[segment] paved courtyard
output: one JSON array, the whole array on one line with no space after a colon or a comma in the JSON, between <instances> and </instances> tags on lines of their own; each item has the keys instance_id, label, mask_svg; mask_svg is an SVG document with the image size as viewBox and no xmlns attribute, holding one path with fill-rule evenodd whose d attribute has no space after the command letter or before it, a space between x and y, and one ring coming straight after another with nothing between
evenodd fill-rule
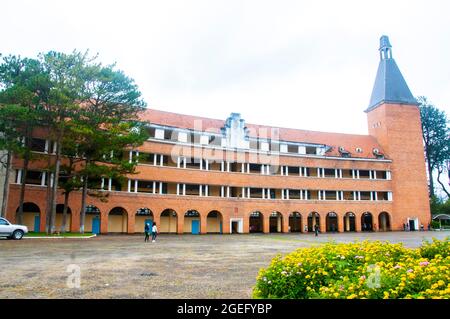
<instances>
[{"instance_id":1,"label":"paved courtyard","mask_svg":"<svg viewBox=\"0 0 450 319\"><path fill-rule=\"evenodd\" d=\"M18 241L0 239L0 298L249 298L259 269L267 266L271 259L278 253L284 254L298 248L332 240L338 242L350 242L356 240L388 240L392 242L403 242L406 247L418 247L423 239L442 238L449 236L450 232L392 232L390 233L365 233L321 234L317 239L311 234L289 234L211 235L161 235L156 243L144 243L142 236L108 235L90 239L25 239ZM73 263L81 268L81 285L79 289L67 287L68 267Z\"/></svg>"}]
</instances>

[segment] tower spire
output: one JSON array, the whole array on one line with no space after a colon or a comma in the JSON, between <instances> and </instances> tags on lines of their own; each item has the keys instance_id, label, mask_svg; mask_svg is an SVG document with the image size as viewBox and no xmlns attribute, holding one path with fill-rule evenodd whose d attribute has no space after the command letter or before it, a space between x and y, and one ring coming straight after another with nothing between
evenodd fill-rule
<instances>
[{"instance_id":1,"label":"tower spire","mask_svg":"<svg viewBox=\"0 0 450 319\"><path fill-rule=\"evenodd\" d=\"M382 35L380 39L380 49L379 47L380 55L380 60L387 59L392 59L392 47L389 41L389 37L385 35Z\"/></svg>"},{"instance_id":2,"label":"tower spire","mask_svg":"<svg viewBox=\"0 0 450 319\"><path fill-rule=\"evenodd\" d=\"M392 48L388 36L384 35L380 39L380 45L379 49L380 55L380 61L370 101L369 106L366 112L384 103L401 104L418 105L396 63L392 56Z\"/></svg>"}]
</instances>

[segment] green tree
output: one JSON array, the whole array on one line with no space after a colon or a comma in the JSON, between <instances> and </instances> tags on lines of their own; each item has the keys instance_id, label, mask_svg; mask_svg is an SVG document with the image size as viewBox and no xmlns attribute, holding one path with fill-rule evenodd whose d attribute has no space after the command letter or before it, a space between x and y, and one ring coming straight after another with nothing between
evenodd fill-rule
<instances>
[{"instance_id":1,"label":"green tree","mask_svg":"<svg viewBox=\"0 0 450 319\"><path fill-rule=\"evenodd\" d=\"M84 71L84 94L80 109L75 118L74 128L79 138L77 139L78 151L83 160L81 179L83 181L80 220L80 232L84 233L84 227L89 181L100 177L121 178L125 174L134 174L136 163L121 155L125 149L141 145L148 137L147 132L144 128L144 123L138 122L138 114L144 110L146 103L141 99L141 94L133 80L125 75L122 71L116 70L114 65L91 64Z\"/></svg>"},{"instance_id":2,"label":"green tree","mask_svg":"<svg viewBox=\"0 0 450 319\"><path fill-rule=\"evenodd\" d=\"M435 197L435 188L433 178L433 172L438 171L439 176L442 174L445 163L450 160L450 131L448 125L448 120L445 112L440 110L429 102L426 97L420 96L418 100L420 104L420 109L422 124L422 130L425 154L429 179L429 189L431 198ZM444 190L449 194L444 186Z\"/></svg>"},{"instance_id":3,"label":"green tree","mask_svg":"<svg viewBox=\"0 0 450 319\"><path fill-rule=\"evenodd\" d=\"M13 140L18 140L22 142L21 152L17 154L21 156L23 160L23 166L22 173L18 215L18 222L22 224L23 212L23 206L25 194L25 182L28 171L28 166L32 156L32 135L35 128L43 125L43 106L48 99L49 87L48 75L43 69L41 64L38 60L25 58L10 55L3 58L0 67L0 105L9 116L17 119L14 123L14 133L5 131L1 132L5 140L4 146L11 157L15 147Z\"/></svg>"}]
</instances>

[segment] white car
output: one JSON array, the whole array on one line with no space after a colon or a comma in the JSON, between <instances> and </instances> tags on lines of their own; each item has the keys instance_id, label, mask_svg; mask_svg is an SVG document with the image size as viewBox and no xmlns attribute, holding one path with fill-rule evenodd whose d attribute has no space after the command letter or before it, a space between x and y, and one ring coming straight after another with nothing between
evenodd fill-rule
<instances>
[{"instance_id":1,"label":"white car","mask_svg":"<svg viewBox=\"0 0 450 319\"><path fill-rule=\"evenodd\" d=\"M4 218L0 218L0 237L4 237L11 238L17 240L18 240L22 239L23 235L27 233L28 233L28 229L26 226L20 225L11 224L9 221Z\"/></svg>"}]
</instances>

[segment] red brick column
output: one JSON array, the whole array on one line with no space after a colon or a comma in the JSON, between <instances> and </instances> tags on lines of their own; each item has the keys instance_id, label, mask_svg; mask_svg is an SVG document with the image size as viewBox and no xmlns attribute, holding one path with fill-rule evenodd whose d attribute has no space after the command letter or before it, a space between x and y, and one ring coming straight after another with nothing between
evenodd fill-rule
<instances>
[{"instance_id":1,"label":"red brick column","mask_svg":"<svg viewBox=\"0 0 450 319\"><path fill-rule=\"evenodd\" d=\"M100 233L103 234L107 234L108 232L108 213L104 212L103 211L100 215Z\"/></svg>"},{"instance_id":2,"label":"red brick column","mask_svg":"<svg viewBox=\"0 0 450 319\"><path fill-rule=\"evenodd\" d=\"M282 214L282 231L283 233L287 233L291 232L289 230L289 213L285 214Z\"/></svg>"},{"instance_id":3,"label":"red brick column","mask_svg":"<svg viewBox=\"0 0 450 319\"><path fill-rule=\"evenodd\" d=\"M135 216L136 216L134 212L130 212L128 213L127 222L127 233L129 234L133 234L135 231Z\"/></svg>"},{"instance_id":4,"label":"red brick column","mask_svg":"<svg viewBox=\"0 0 450 319\"><path fill-rule=\"evenodd\" d=\"M326 231L326 214L324 215L320 215L320 231L321 233L325 233Z\"/></svg>"},{"instance_id":5,"label":"red brick column","mask_svg":"<svg viewBox=\"0 0 450 319\"><path fill-rule=\"evenodd\" d=\"M338 228L338 232L344 232L344 218L338 214L337 215L337 220Z\"/></svg>"},{"instance_id":6,"label":"red brick column","mask_svg":"<svg viewBox=\"0 0 450 319\"><path fill-rule=\"evenodd\" d=\"M184 222L184 213L183 215L179 213L178 212L177 219L177 233L179 234L183 234Z\"/></svg>"},{"instance_id":7,"label":"red brick column","mask_svg":"<svg viewBox=\"0 0 450 319\"><path fill-rule=\"evenodd\" d=\"M200 213L200 234L207 234L207 215Z\"/></svg>"},{"instance_id":8,"label":"red brick column","mask_svg":"<svg viewBox=\"0 0 450 319\"><path fill-rule=\"evenodd\" d=\"M229 234L231 232L230 225L230 220L229 216L223 216L222 214L222 233L225 234Z\"/></svg>"},{"instance_id":9,"label":"red brick column","mask_svg":"<svg viewBox=\"0 0 450 319\"><path fill-rule=\"evenodd\" d=\"M270 231L270 212L265 212L263 218L263 233L269 233Z\"/></svg>"}]
</instances>

